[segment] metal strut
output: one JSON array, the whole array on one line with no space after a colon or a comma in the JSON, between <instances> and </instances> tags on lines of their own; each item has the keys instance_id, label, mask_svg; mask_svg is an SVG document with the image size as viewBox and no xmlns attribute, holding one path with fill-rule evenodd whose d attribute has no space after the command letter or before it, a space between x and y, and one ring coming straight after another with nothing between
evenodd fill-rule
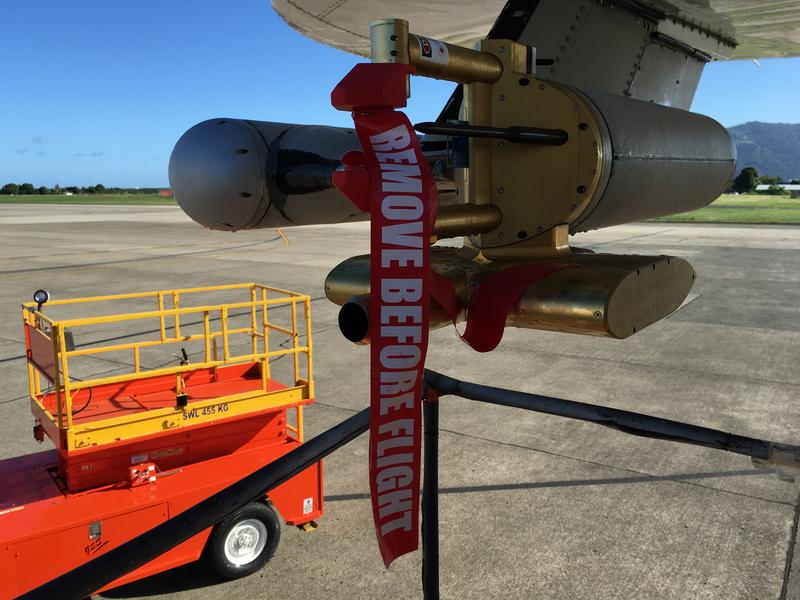
<instances>
[{"instance_id":1,"label":"metal strut","mask_svg":"<svg viewBox=\"0 0 800 600\"><path fill-rule=\"evenodd\" d=\"M499 139L515 143L521 143L558 146L568 142L568 135L563 129L549 129L519 126L503 127L481 126L449 123L443 124L432 122L422 122L414 125L414 129L424 134Z\"/></svg>"},{"instance_id":2,"label":"metal strut","mask_svg":"<svg viewBox=\"0 0 800 600\"><path fill-rule=\"evenodd\" d=\"M424 430L424 452L423 456L424 464L422 502L422 583L424 600L439 600L439 540L438 529L439 525L438 516L438 458L439 412L438 397L431 391L426 390L424 394L423 410Z\"/></svg>"},{"instance_id":3,"label":"metal strut","mask_svg":"<svg viewBox=\"0 0 800 600\"><path fill-rule=\"evenodd\" d=\"M758 466L766 463L777 468L780 477L782 468L800 476L800 447L735 434L638 413L540 395L469 383L426 369L425 373L426 397L424 404L424 460L423 521L422 533L423 543L422 575L424 600L439 600L438 495L438 395L453 395L472 400L517 408L591 422L634 435L709 447L750 456Z\"/></svg>"},{"instance_id":4,"label":"metal strut","mask_svg":"<svg viewBox=\"0 0 800 600\"><path fill-rule=\"evenodd\" d=\"M766 463L779 469L784 468L800 476L800 446L749 437L681 422L623 410L540 395L487 386L461 381L427 369L424 376L427 385L441 395L454 395L467 399L528 410L590 422L634 435L714 448L752 457L758 464Z\"/></svg>"}]
</instances>

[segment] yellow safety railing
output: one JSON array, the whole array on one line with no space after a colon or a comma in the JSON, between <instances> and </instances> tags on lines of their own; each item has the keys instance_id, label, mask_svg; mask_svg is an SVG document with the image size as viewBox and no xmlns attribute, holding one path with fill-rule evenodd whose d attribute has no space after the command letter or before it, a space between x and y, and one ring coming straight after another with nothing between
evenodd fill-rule
<instances>
[{"instance_id":1,"label":"yellow safety railing","mask_svg":"<svg viewBox=\"0 0 800 600\"><path fill-rule=\"evenodd\" d=\"M274 287L252 283L234 284L48 301L46 314L33 302L22 305L28 361L29 389L36 417L49 416L57 429L68 432L73 429L73 398L78 391L106 385L174 374L176 381L176 394L182 393L182 374L192 371L245 363L260 363L263 394L268 393L268 382L271 378L270 360L287 355L293 356L293 385L306 388L304 396L313 399L311 318L309 296ZM116 324L155 319L159 322L157 338L110 345L90 343L75 347L67 343L68 335L73 336L83 327ZM121 351L131 351L130 372L102 377L74 377L70 375L71 359ZM141 355L143 349L191 341L203 341L202 361L165 367L143 368ZM82 309L98 303L149 299L155 303L153 310L61 319L51 318L53 308L79 304ZM191 305L191 300L203 294L238 291L245 294L245 301ZM269 309L287 306L291 312L291 326L284 327L270 320ZM270 349L269 331L279 332L291 338L291 347ZM231 342L233 335L250 337L247 353L233 354ZM297 406L296 425L286 425L299 441L303 441L303 421L302 406ZM55 393L56 413L49 413L42 399L48 393ZM249 311L249 324L243 327L230 327L231 317L246 317ZM202 332L190 334L188 327L202 323ZM52 390L43 391L42 377L48 380ZM187 322L189 316L201 317L203 321ZM302 373L300 357L304 353L306 367ZM305 345L300 345L301 327L304 331ZM47 431L55 441L58 431ZM215 331L211 324L219 320L219 329ZM302 318L298 316L298 304L302 305Z\"/></svg>"}]
</instances>

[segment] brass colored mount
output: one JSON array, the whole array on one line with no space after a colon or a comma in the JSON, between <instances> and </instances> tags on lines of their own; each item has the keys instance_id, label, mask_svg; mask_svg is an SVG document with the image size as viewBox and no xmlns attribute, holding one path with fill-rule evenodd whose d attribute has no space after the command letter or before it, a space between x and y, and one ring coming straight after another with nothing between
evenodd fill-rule
<instances>
[{"instance_id":1,"label":"brass colored mount","mask_svg":"<svg viewBox=\"0 0 800 600\"><path fill-rule=\"evenodd\" d=\"M565 267L531 284L507 316L507 326L612 337L623 339L669 315L683 303L696 277L688 261L672 257L602 255L573 249L569 245L569 227L603 196L611 171L612 150L609 129L595 102L574 88L535 77L535 49L510 40L482 40L474 51L408 33L408 22L390 18L372 23L372 59L376 62L402 62L414 65L418 74L461 82L465 88L460 122L424 123L421 127L437 135L469 139L466 168L456 168L456 188L465 202L440 209L434 233L441 237L466 235L464 248L431 247L431 268L451 281L460 305L457 320L467 318L470 304L481 285L492 285L492 275L514 263L557 263ZM367 255L350 258L333 269L324 283L328 299L343 306L339 316L341 329L351 341L368 342L369 334L370 261ZM434 301L430 315L431 328L443 327L452 318Z\"/></svg>"},{"instance_id":2,"label":"brass colored mount","mask_svg":"<svg viewBox=\"0 0 800 600\"><path fill-rule=\"evenodd\" d=\"M371 22L371 62L405 63L414 65L419 75L462 83L482 82L489 83L496 81L502 76L503 65L496 57L490 54L453 45L409 33L409 22L399 19L382 19Z\"/></svg>"},{"instance_id":3,"label":"brass colored mount","mask_svg":"<svg viewBox=\"0 0 800 600\"><path fill-rule=\"evenodd\" d=\"M505 259L563 253L566 248L566 232L570 223L582 213L608 174L606 160L611 150L604 145L603 125L587 102L574 91L563 86L535 78L524 71L526 46L504 40L483 40L481 50L496 55L504 64L503 76L490 86L489 99L469 93L468 98L478 102L487 100L490 108L467 106L467 115L489 120L482 124L503 128L515 126L564 130L568 136L566 142L557 146L545 146L509 143L502 140L469 140L490 156L488 165L478 158L477 163L470 162L469 177L483 183L483 187L468 195L478 202L487 201L499 208L505 217L499 227L473 241L487 259ZM488 193L488 200L474 197Z\"/></svg>"},{"instance_id":4,"label":"brass colored mount","mask_svg":"<svg viewBox=\"0 0 800 600\"><path fill-rule=\"evenodd\" d=\"M464 129L469 139L468 166L460 175L461 193L467 205L494 205L501 219L491 230L483 230L467 242L481 251L484 258L491 260L516 259L569 254L567 235L569 225L579 217L602 187L609 174L610 148L604 123L589 101L573 89L535 77L535 49L510 40L482 40L477 50L463 48L409 33L408 22L397 19L384 19L371 23L373 62L402 62L414 65L418 74L462 83L465 87L463 114L468 126ZM469 127L482 127L484 131L516 131L520 129L562 131L567 139L557 145L518 143L502 137L470 136ZM475 233L474 228L460 227L452 219L447 232Z\"/></svg>"}]
</instances>

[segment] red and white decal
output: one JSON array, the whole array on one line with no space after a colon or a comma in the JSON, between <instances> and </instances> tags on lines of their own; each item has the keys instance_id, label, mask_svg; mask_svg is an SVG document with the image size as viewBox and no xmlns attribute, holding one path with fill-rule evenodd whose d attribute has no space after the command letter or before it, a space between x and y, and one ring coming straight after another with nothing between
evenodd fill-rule
<instances>
[{"instance_id":1,"label":"red and white decal","mask_svg":"<svg viewBox=\"0 0 800 600\"><path fill-rule=\"evenodd\" d=\"M420 36L416 36L420 47L420 55L421 59L440 64L448 64L449 60L449 51L446 44L440 41Z\"/></svg>"}]
</instances>

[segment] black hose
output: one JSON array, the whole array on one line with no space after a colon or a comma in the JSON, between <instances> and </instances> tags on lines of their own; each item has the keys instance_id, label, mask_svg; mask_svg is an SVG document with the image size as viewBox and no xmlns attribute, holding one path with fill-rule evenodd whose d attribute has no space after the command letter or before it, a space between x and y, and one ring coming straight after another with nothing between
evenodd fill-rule
<instances>
[{"instance_id":1,"label":"black hose","mask_svg":"<svg viewBox=\"0 0 800 600\"><path fill-rule=\"evenodd\" d=\"M568 141L568 134L563 130L517 126L505 127L498 127L448 123L422 122L414 125L414 129L428 135L461 136L479 138L501 139L514 143L519 143L556 146L562 145Z\"/></svg>"},{"instance_id":2,"label":"black hose","mask_svg":"<svg viewBox=\"0 0 800 600\"><path fill-rule=\"evenodd\" d=\"M800 447L735 434L690 424L628 411L545 396L465 382L425 369L425 382L442 395L456 395L467 399L528 410L590 422L639 436L679 442L719 449L764 460L773 459L774 450L800 457Z\"/></svg>"},{"instance_id":3,"label":"black hose","mask_svg":"<svg viewBox=\"0 0 800 600\"><path fill-rule=\"evenodd\" d=\"M439 552L438 481L438 461L439 409L438 400L430 401L426 400L423 404L424 434L424 466L422 500L422 583L424 600L439 600Z\"/></svg>"}]
</instances>

